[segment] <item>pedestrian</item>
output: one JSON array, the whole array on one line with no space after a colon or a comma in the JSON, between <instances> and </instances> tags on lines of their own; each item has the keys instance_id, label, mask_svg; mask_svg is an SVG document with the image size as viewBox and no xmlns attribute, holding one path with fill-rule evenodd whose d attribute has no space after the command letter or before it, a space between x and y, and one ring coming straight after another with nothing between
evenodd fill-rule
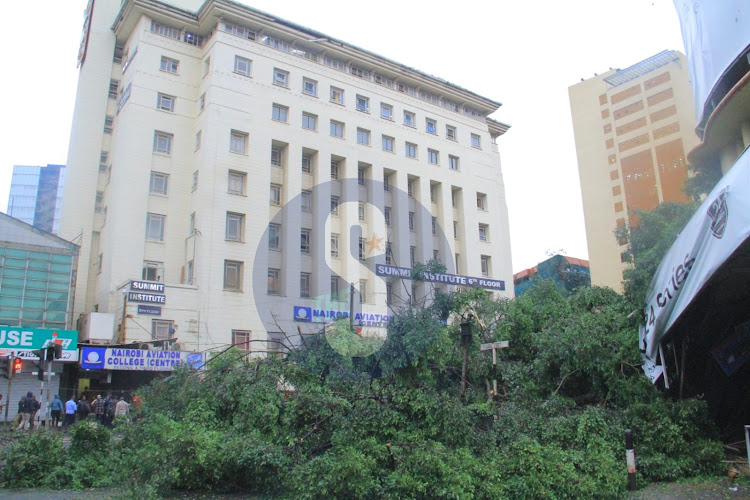
<instances>
[{"instance_id":1,"label":"pedestrian","mask_svg":"<svg viewBox=\"0 0 750 500\"><path fill-rule=\"evenodd\" d=\"M41 407L41 403L37 400L35 395L32 395L32 405L30 417L30 428L33 430L35 427L35 421L36 415L38 411Z\"/></svg>"},{"instance_id":2,"label":"pedestrian","mask_svg":"<svg viewBox=\"0 0 750 500\"><path fill-rule=\"evenodd\" d=\"M77 407L75 400L75 395L72 393L69 399L65 405L65 413L64 432L67 432L69 426L75 423L75 419Z\"/></svg>"},{"instance_id":3,"label":"pedestrian","mask_svg":"<svg viewBox=\"0 0 750 500\"><path fill-rule=\"evenodd\" d=\"M33 393L29 391L26 397L21 399L19 403L19 412L21 415L21 420L17 430L25 430L27 424L30 422L31 412L34 406L32 396L33 398Z\"/></svg>"},{"instance_id":4,"label":"pedestrian","mask_svg":"<svg viewBox=\"0 0 750 500\"><path fill-rule=\"evenodd\" d=\"M87 400L87 397L83 394L77 404L78 421L82 421L87 419L90 412L90 406Z\"/></svg>"},{"instance_id":5,"label":"pedestrian","mask_svg":"<svg viewBox=\"0 0 750 500\"><path fill-rule=\"evenodd\" d=\"M61 414L63 409L63 402L59 399L59 395L56 394L50 404L51 416L51 428L56 429L58 428L60 421Z\"/></svg>"},{"instance_id":6,"label":"pedestrian","mask_svg":"<svg viewBox=\"0 0 750 500\"><path fill-rule=\"evenodd\" d=\"M103 424L104 408L104 401L101 395L97 395L97 396L91 404L91 410L94 414L96 418L97 422L98 422Z\"/></svg>"},{"instance_id":7,"label":"pedestrian","mask_svg":"<svg viewBox=\"0 0 750 500\"><path fill-rule=\"evenodd\" d=\"M115 411L116 402L112 399L111 394L108 393L104 400L104 409L103 422L105 426L111 426L111 425Z\"/></svg>"},{"instance_id":8,"label":"pedestrian","mask_svg":"<svg viewBox=\"0 0 750 500\"><path fill-rule=\"evenodd\" d=\"M119 401L115 407L115 418L119 417L123 417L127 418L128 413L129 409L129 404L125 401L124 396L121 395Z\"/></svg>"}]
</instances>

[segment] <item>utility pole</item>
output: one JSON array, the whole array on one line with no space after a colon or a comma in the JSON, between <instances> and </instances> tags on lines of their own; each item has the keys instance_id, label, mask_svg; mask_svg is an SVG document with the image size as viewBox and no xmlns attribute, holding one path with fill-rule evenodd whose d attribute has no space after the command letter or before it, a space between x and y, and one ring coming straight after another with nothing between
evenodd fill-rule
<instances>
[{"instance_id":1,"label":"utility pole","mask_svg":"<svg viewBox=\"0 0 750 500\"><path fill-rule=\"evenodd\" d=\"M353 333L354 329L353 325L354 313L354 298L355 288L353 284L350 284L350 288L349 311L349 317L350 329Z\"/></svg>"},{"instance_id":2,"label":"utility pole","mask_svg":"<svg viewBox=\"0 0 750 500\"><path fill-rule=\"evenodd\" d=\"M8 373L8 379L6 401L5 405L4 418L4 422L7 423L9 406L10 405L11 389L13 375L15 362L15 357L12 351L9 356Z\"/></svg>"},{"instance_id":3,"label":"utility pole","mask_svg":"<svg viewBox=\"0 0 750 500\"><path fill-rule=\"evenodd\" d=\"M493 381L493 395L497 397L498 391L497 368L497 355L496 350L509 347L509 341L500 341L502 342L497 342L485 344L481 344L480 351L492 350L492 355L493 367L492 371Z\"/></svg>"},{"instance_id":4,"label":"utility pole","mask_svg":"<svg viewBox=\"0 0 750 500\"><path fill-rule=\"evenodd\" d=\"M128 293L127 289L123 289L123 308L120 327L118 338L118 344L125 344L125 323L127 315L126 309L127 307L127 301Z\"/></svg>"}]
</instances>

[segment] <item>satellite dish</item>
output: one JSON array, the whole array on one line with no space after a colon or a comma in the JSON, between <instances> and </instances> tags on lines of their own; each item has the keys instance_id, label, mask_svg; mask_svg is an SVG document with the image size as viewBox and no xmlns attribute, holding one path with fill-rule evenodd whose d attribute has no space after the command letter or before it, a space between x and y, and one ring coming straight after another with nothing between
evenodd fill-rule
<instances>
[{"instance_id":1,"label":"satellite dish","mask_svg":"<svg viewBox=\"0 0 750 500\"><path fill-rule=\"evenodd\" d=\"M181 345L180 343L176 342L172 344L171 349L172 350L176 351L180 351L182 346Z\"/></svg>"}]
</instances>

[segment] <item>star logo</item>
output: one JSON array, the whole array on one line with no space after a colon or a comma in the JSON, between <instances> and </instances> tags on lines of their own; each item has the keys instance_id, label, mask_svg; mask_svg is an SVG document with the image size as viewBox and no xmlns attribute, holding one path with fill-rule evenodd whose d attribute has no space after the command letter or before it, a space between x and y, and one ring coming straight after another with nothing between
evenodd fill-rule
<instances>
[{"instance_id":1,"label":"star logo","mask_svg":"<svg viewBox=\"0 0 750 500\"><path fill-rule=\"evenodd\" d=\"M369 248L367 253L369 254L371 252L377 250L382 250L381 246L383 239L384 238L378 238L376 234L373 234L372 239L370 240L365 242L366 244Z\"/></svg>"}]
</instances>

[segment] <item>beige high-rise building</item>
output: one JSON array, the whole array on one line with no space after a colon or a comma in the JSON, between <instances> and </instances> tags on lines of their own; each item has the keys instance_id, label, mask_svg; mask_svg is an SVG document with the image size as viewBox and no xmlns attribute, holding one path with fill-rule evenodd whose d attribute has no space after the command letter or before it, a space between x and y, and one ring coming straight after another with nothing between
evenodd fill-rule
<instances>
[{"instance_id":1,"label":"beige high-rise building","mask_svg":"<svg viewBox=\"0 0 750 500\"><path fill-rule=\"evenodd\" d=\"M634 211L652 209L663 202L690 202L683 190L683 184L688 175L686 155L699 141L694 131L695 121L688 70L684 55L676 51L664 51L625 69L612 70L569 87L569 95L577 154L587 238L592 284L622 291L623 254L626 250L625 242L617 240L614 233L617 227L627 224Z\"/></svg>"},{"instance_id":2,"label":"beige high-rise building","mask_svg":"<svg viewBox=\"0 0 750 500\"><path fill-rule=\"evenodd\" d=\"M165 2L154 0L98 0L84 29L79 82L71 137L60 234L81 244L74 314L99 311L124 319L124 342L177 337L183 350L201 350L233 343L249 349L273 349L284 334L320 332L321 324L349 312L350 283L356 295L356 324L383 327L399 304L430 295L432 287L480 286L509 298L513 293L507 208L497 140L509 126L488 118L501 104L462 88L309 29L228 0ZM429 276L433 282L403 280L404 270L435 258L444 263L448 273Z\"/></svg>"}]
</instances>

